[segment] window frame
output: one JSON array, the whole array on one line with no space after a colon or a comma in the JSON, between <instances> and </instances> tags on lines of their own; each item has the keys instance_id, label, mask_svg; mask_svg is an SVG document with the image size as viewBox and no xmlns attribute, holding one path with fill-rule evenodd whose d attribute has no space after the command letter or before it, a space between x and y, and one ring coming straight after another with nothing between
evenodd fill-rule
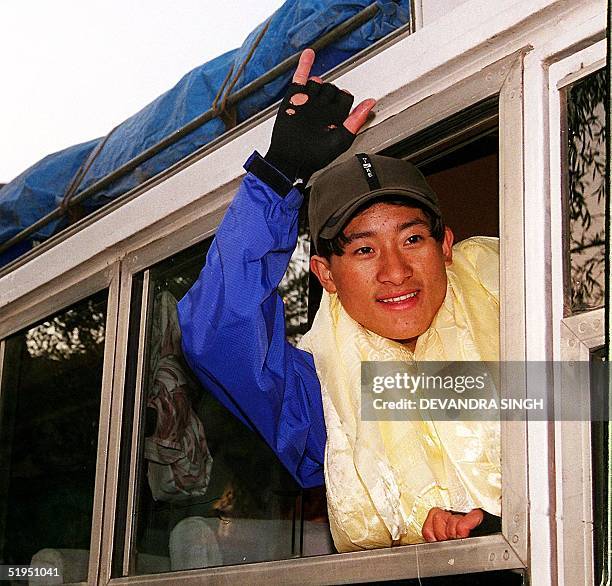
<instances>
[{"instance_id":1,"label":"window frame","mask_svg":"<svg viewBox=\"0 0 612 586\"><path fill-rule=\"evenodd\" d=\"M99 530L102 525L104 500L103 488L107 462L105 456L109 440L112 385L112 374L115 357L117 314L119 301L120 265L116 262L109 265L105 263L90 263L78 269L66 278L53 281L15 302L4 310L3 319L0 323L0 383L3 376L4 353L6 347L5 338L30 326L94 294L106 289L108 293L107 302L106 328L103 357L103 366L95 479L87 583L96 583L98 579L99 561L102 545L102 536Z\"/></svg>"},{"instance_id":2,"label":"window frame","mask_svg":"<svg viewBox=\"0 0 612 586\"><path fill-rule=\"evenodd\" d=\"M567 172L564 99L562 93L568 86L586 77L606 65L606 40L600 40L552 64L548 72L549 91L548 100L549 104L551 191L551 261L554 337L554 359L562 361L589 361L591 352L605 343L605 309L599 308L571 315L565 315L566 286L565 263L567 228L564 216L564 201L567 197ZM558 574L562 583L590 585L594 583L592 475L591 423L587 421L555 421L556 488L558 503L557 520ZM583 402L586 414L590 408L590 382L587 377L578 389L562 376L554 384L555 401L576 400L577 394Z\"/></svg>"},{"instance_id":3,"label":"window frame","mask_svg":"<svg viewBox=\"0 0 612 586\"><path fill-rule=\"evenodd\" d=\"M226 566L155 575L134 576L110 579L110 584L149 583L153 576L156 582L170 584L179 579L187 584L209 577L224 582L239 578L250 583L293 581L303 583L313 580L313 573L325 576L326 584L351 580L398 579L505 569L522 569L526 567L528 518L526 476L526 422L502 422L502 476L511 480L513 488L502 493L502 533L460 541L407 546L378 550L256 563L240 566ZM506 241L523 242L522 202L522 153L511 146L522 142L522 75L525 50L521 49L417 103L360 135L347 155L365 150L379 151L483 99L499 94L500 158L500 227L504 235L501 245L502 314L501 348L506 360L524 360L524 306L514 300L524 298L522 252L514 244L512 257L504 255ZM149 243L126 255L122 263L122 299L129 298L132 276L148 267L189 246L212 235L238 184L237 180L203 200L200 210L190 213L190 221L162 239L159 235ZM114 413L118 413L122 397L121 384L126 371L123 361L115 371ZM112 540L106 542L101 574L103 584L110 576ZM129 303L122 304L118 340L123 345L127 339L127 315ZM518 385L515 380L513 386L507 385L513 399L526 396L526 384ZM107 484L107 523L111 521L112 504L117 490ZM136 442L139 412L136 408L133 430L132 459L139 452ZM124 554L131 550L132 527L127 525ZM115 469L119 445L112 452L110 468ZM135 467L132 463L131 487L136 486ZM115 430L112 436L117 437L120 418L114 418ZM129 569L127 556L124 560L124 574Z\"/></svg>"}]
</instances>

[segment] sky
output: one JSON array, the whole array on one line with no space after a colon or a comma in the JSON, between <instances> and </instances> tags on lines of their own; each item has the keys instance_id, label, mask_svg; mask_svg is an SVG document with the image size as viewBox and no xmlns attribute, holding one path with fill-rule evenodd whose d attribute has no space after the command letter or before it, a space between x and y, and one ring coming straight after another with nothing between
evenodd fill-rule
<instances>
[{"instance_id":1,"label":"sky","mask_svg":"<svg viewBox=\"0 0 612 586\"><path fill-rule=\"evenodd\" d=\"M180 0L175 2L150 0L1 0L0 67L0 183L6 183L46 155L71 145L104 135L115 126L170 88L188 71L216 56L241 45L248 33L283 4L283 0Z\"/></svg>"}]
</instances>

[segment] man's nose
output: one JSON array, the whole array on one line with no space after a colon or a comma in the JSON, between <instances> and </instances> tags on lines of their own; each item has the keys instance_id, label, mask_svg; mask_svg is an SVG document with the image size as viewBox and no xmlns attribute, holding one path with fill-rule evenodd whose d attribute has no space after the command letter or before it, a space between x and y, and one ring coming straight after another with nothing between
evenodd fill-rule
<instances>
[{"instance_id":1,"label":"man's nose","mask_svg":"<svg viewBox=\"0 0 612 586\"><path fill-rule=\"evenodd\" d=\"M381 255L380 261L380 265L378 273L378 280L383 283L390 283L396 285L400 285L407 279L412 276L413 272L412 266L409 259L406 254L402 254L402 252L393 250Z\"/></svg>"}]
</instances>

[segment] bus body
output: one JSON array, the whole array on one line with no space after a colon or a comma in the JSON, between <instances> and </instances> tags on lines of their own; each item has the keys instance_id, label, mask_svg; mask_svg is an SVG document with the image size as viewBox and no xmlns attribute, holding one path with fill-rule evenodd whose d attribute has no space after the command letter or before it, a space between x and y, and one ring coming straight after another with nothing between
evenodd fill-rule
<instances>
[{"instance_id":1,"label":"bus body","mask_svg":"<svg viewBox=\"0 0 612 586\"><path fill-rule=\"evenodd\" d=\"M179 448L174 462L155 442L157 424L164 415L155 375L173 328L172 304L196 278L209 243L244 174L242 166L252 151L266 152L276 107L270 107L99 211L64 230L0 273L0 434L5 439L0 461L7 473L0 485L0 528L3 532L4 564L63 564L63 579L91 584L360 583L507 571L534 585L591 585L608 575L607 432L606 423L592 422L588 410L597 382L588 375L577 385L552 368L547 381L547 400L581 402L587 411L582 420L502 421L502 533L469 539L342 554L333 553L324 522L310 510L317 497L299 491L271 462L262 447L225 419L216 426L217 406L189 397L208 440L197 468L205 480L190 489L180 484L177 461L186 456ZM500 359L506 363L596 361L605 341L601 266L587 252L602 250L603 204L593 172L575 168L577 155L591 147L597 163L603 160L600 137L605 103L584 99L584 87L606 68L606 3L602 1L532 0L416 0L411 27L331 71L325 80L350 89L357 100L376 97L375 114L347 153L376 152L408 158L419 165L443 200L446 220L462 238L481 233L500 237ZM282 290L288 305L287 330L303 332L316 293L308 294L308 238L305 234ZM503 379L500 392L508 400L539 396L528 374ZM16 451L16 443L49 426L58 439L56 463L48 448ZM570 142L578 109L589 102L593 144ZM46 494L46 503L30 522L13 512L36 498L37 490ZM250 461L266 479L251 485L235 471L217 472ZM52 493L83 496L68 507L77 517L52 517L66 509L48 498ZM47 541L45 527L53 521L67 534L82 523L80 535L63 542L61 531ZM577 216L570 190L580 189L580 204L590 211L588 227ZM35 551L18 544L29 525L37 533ZM63 369L68 373L61 389L44 382ZM245 494L241 523L232 521L239 494ZM86 457L65 457L87 440ZM200 551L190 562L177 561L188 548ZM97 388L91 396L78 395L78 384ZM585 252L572 245L579 239L592 238ZM33 412L34 431L19 431ZM19 396L39 388L31 405ZM78 421L89 421L90 433L82 436ZM235 444L224 444L224 434L234 434ZM24 550L32 553L32 559L18 559ZM185 374L185 386L196 384Z\"/></svg>"}]
</instances>

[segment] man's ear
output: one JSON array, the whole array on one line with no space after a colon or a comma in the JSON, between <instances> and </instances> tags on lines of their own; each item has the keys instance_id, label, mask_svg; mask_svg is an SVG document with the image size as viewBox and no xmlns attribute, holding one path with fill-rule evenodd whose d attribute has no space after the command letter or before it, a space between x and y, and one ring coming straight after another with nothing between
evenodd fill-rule
<instances>
[{"instance_id":1,"label":"man's ear","mask_svg":"<svg viewBox=\"0 0 612 586\"><path fill-rule=\"evenodd\" d=\"M445 262L445 265L448 266L452 264L452 248L454 241L454 235L452 231L449 227L445 227L444 238L442 244L442 249Z\"/></svg>"},{"instance_id":2,"label":"man's ear","mask_svg":"<svg viewBox=\"0 0 612 586\"><path fill-rule=\"evenodd\" d=\"M310 262L310 270L315 274L322 286L328 293L336 293L336 287L334 283L329 260L324 257L317 255L312 255Z\"/></svg>"}]
</instances>

